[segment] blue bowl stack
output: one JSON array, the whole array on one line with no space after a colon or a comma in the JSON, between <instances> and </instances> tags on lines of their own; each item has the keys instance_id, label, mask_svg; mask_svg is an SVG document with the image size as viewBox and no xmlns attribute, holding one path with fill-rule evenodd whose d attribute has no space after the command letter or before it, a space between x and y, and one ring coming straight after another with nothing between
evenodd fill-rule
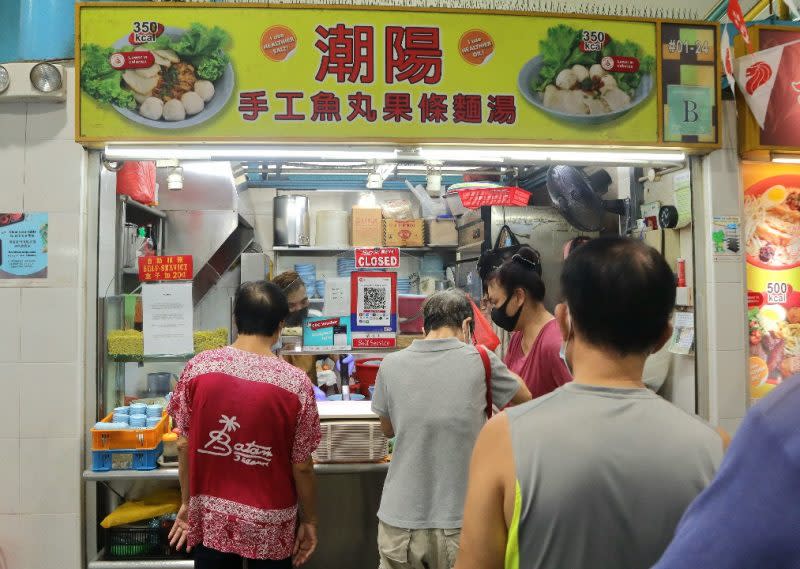
<instances>
[{"instance_id":1,"label":"blue bowl stack","mask_svg":"<svg viewBox=\"0 0 800 569\"><path fill-rule=\"evenodd\" d=\"M411 282L409 278L398 278L397 283L397 290L398 294L406 295L411 293Z\"/></svg>"},{"instance_id":2,"label":"blue bowl stack","mask_svg":"<svg viewBox=\"0 0 800 569\"><path fill-rule=\"evenodd\" d=\"M300 276L306 287L308 297L313 298L317 296L316 285L316 266L313 264L295 264L295 270Z\"/></svg>"},{"instance_id":3,"label":"blue bowl stack","mask_svg":"<svg viewBox=\"0 0 800 569\"><path fill-rule=\"evenodd\" d=\"M316 290L317 294L320 298L324 298L325 296L325 280L316 280Z\"/></svg>"}]
</instances>

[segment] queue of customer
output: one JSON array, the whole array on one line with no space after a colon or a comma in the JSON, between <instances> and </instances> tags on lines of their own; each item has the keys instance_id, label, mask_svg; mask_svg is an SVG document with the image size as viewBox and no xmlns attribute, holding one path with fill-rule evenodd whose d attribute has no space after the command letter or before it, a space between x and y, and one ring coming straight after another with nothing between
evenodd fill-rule
<instances>
[{"instance_id":1,"label":"queue of customer","mask_svg":"<svg viewBox=\"0 0 800 569\"><path fill-rule=\"evenodd\" d=\"M524 247L489 277L494 322L515 332L506 365L493 354L470 344L474 318L469 300L461 291L443 291L430 297L423 308L425 339L384 358L372 405L387 436L398 436L378 514L380 569L611 568L644 569L659 561L688 505L711 481L725 451L722 438L712 428L655 395L642 384L644 361L668 341L676 291L671 270L658 252L637 241L617 237L597 239L581 245L567 258L561 279L564 301L552 315L543 308L544 289L534 252ZM243 284L236 296L235 315L239 336L232 346L199 355L186 366L169 409L183 433L180 478L184 502L171 535L173 544L193 546L199 553L197 567L241 567L242 559L250 559L249 567L285 567L305 563L317 545L312 454L319 441L319 422L308 377L272 354L290 310L282 287L261 282ZM240 463L231 454L231 442L241 437L273 449L268 460ZM509 409L485 423L492 406ZM533 400L528 386L545 395Z\"/></svg>"}]
</instances>

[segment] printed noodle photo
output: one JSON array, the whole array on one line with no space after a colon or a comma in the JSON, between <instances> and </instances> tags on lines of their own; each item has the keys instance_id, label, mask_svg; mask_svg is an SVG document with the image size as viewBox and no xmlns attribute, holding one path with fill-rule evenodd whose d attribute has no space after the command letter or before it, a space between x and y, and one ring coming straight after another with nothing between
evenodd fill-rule
<instances>
[{"instance_id":1,"label":"printed noodle photo","mask_svg":"<svg viewBox=\"0 0 800 569\"><path fill-rule=\"evenodd\" d=\"M789 268L800 263L800 187L787 187L776 183L758 196L748 192L745 196L745 235L748 260L752 262L758 260L755 264L771 268Z\"/></svg>"}]
</instances>

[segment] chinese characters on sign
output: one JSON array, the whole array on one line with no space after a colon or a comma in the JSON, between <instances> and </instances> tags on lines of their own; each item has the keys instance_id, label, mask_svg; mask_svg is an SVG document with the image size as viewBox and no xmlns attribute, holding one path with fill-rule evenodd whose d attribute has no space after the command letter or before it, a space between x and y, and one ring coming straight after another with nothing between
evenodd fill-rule
<instances>
[{"instance_id":1,"label":"chinese characters on sign","mask_svg":"<svg viewBox=\"0 0 800 569\"><path fill-rule=\"evenodd\" d=\"M48 269L48 213L0 213L0 279L39 278L46 278Z\"/></svg>"},{"instance_id":2,"label":"chinese characters on sign","mask_svg":"<svg viewBox=\"0 0 800 569\"><path fill-rule=\"evenodd\" d=\"M442 81L444 70L444 56L438 27L406 26L387 26L383 32L384 49L383 74L376 70L375 48L377 32L375 26L337 24L331 27L317 26L315 32L317 39L314 45L321 58L314 78L319 84L332 79L338 84L374 86L379 77L393 90L379 95L356 90L344 96L322 89L314 93L299 91L270 93L265 90L243 91L239 93L239 112L244 121L254 121L273 111L272 118L277 121L349 122L362 121L368 122L438 124L451 123L514 125L517 120L516 96L510 94L442 93L431 91L418 95L402 90L400 84L434 86ZM461 49L478 55L475 63L482 64L493 52L494 44L487 34L474 31L466 40L469 44ZM269 28L264 35L270 39L268 46L280 44L289 33L285 26Z\"/></svg>"},{"instance_id":3,"label":"chinese characters on sign","mask_svg":"<svg viewBox=\"0 0 800 569\"><path fill-rule=\"evenodd\" d=\"M139 273L139 280L145 282L150 282L170 280L191 280L193 277L193 257L189 255L178 255L176 256L153 256L141 257L138 259Z\"/></svg>"}]
</instances>

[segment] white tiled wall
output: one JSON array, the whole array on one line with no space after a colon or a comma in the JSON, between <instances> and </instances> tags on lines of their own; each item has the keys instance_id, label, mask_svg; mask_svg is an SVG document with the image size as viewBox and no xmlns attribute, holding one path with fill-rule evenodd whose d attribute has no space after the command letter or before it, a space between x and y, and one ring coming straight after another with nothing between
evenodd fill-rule
<instances>
[{"instance_id":1,"label":"white tiled wall","mask_svg":"<svg viewBox=\"0 0 800 569\"><path fill-rule=\"evenodd\" d=\"M705 268L703 279L706 288L701 293L705 300L702 305L707 326L705 369L699 370L708 377L708 414L712 422L734 433L746 411L747 367L747 348L746 291L744 261L738 263L714 261L709 247L703 247L697 254L703 257ZM707 221L699 230L697 242L701 246L710 242L708 225L712 216L741 216L743 195L741 186L740 167L736 149L736 111L731 103L725 103L723 110L723 125L724 147L706 157L703 162L704 177L703 218Z\"/></svg>"},{"instance_id":2,"label":"white tiled wall","mask_svg":"<svg viewBox=\"0 0 800 569\"><path fill-rule=\"evenodd\" d=\"M81 465L85 315L85 231L87 216L85 201L85 152L73 142L74 114L73 88L75 71L69 67L67 84L69 99L65 104L0 104L0 211L48 212L49 216L49 278L38 281L0 281L0 402L0 549L9 569L78 569L81 565Z\"/></svg>"}]
</instances>

